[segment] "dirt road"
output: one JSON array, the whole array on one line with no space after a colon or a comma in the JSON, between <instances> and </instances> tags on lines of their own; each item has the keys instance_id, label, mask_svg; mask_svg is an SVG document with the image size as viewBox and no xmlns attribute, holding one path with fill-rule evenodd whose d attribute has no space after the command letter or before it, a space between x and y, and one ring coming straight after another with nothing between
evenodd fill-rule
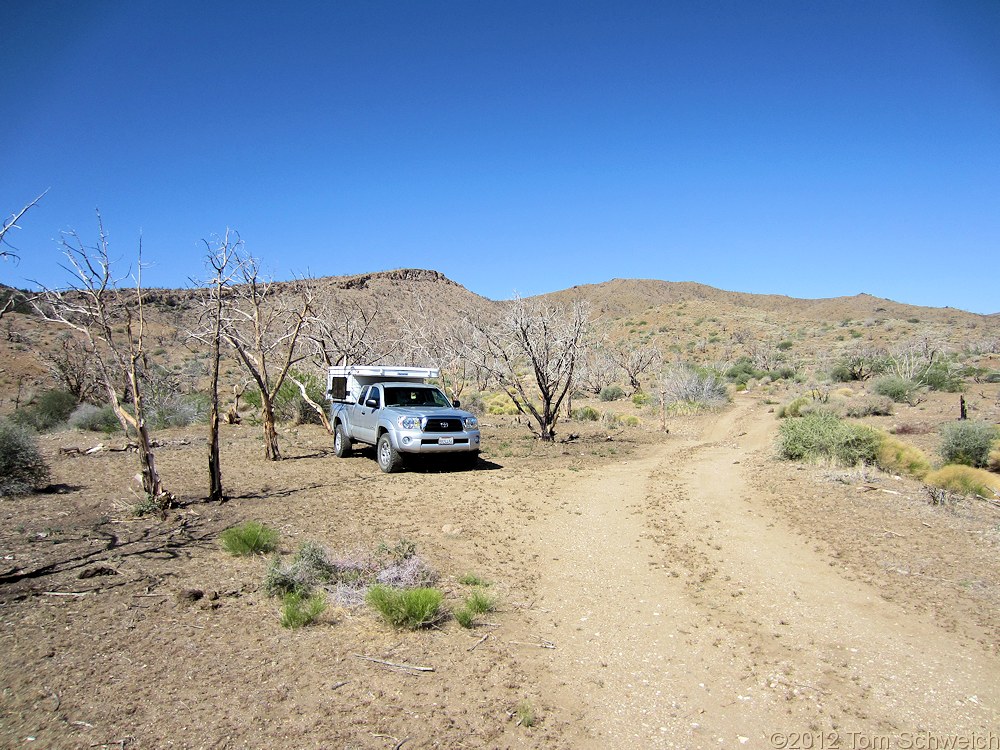
<instances>
[{"instance_id":1,"label":"dirt road","mask_svg":"<svg viewBox=\"0 0 1000 750\"><path fill-rule=\"evenodd\" d=\"M0 621L0 746L62 748L478 748L766 748L998 748L1000 719L1000 510L982 501L932 508L918 483L873 472L860 477L774 460L772 440L777 423L761 398L744 395L722 413L672 420L670 435L605 428L574 423L584 436L576 442L540 445L517 424L489 426L489 447L477 471L418 470L384 476L367 454L336 460L323 430L309 426L284 430L286 462L260 461L258 431L250 425L227 428L223 458L231 501L220 506L201 502L204 439L195 432L168 433L157 458L186 506L162 519L133 516L123 490L136 468L128 452L66 453L61 448L94 438L67 432L43 438L59 491L0 502ZM267 558L231 558L216 543L219 531L248 518L277 528L286 557L309 540L341 553L407 538L436 570L452 609L470 593L462 574L473 572L489 581L499 607L468 631L452 619L420 632L394 631L367 609L332 606L319 623L300 631L279 626L280 603L262 590ZM536 711L535 723L519 721L523 704Z\"/></svg>"},{"instance_id":2,"label":"dirt road","mask_svg":"<svg viewBox=\"0 0 1000 750\"><path fill-rule=\"evenodd\" d=\"M776 422L745 400L694 437L656 446L640 457L597 470L584 469L555 476L544 504L547 520L533 529L530 537L541 567L536 614L528 630L557 646L545 652L544 691L571 719L576 745L592 747L906 747L918 747L922 737L988 737L989 728L1000 726L1000 662L993 656L890 601L869 585L846 577L836 559L785 524L762 493L751 490L747 473L764 471Z\"/></svg>"}]
</instances>

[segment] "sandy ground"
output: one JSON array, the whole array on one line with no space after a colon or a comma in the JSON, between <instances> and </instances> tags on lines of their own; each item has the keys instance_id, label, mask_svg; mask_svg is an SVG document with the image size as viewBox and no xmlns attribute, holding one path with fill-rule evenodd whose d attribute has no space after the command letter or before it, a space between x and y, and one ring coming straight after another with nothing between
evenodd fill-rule
<instances>
[{"instance_id":1,"label":"sandy ground","mask_svg":"<svg viewBox=\"0 0 1000 750\"><path fill-rule=\"evenodd\" d=\"M979 500L932 507L919 484L882 474L789 464L773 459L774 415L761 399L744 395L722 413L672 421L670 435L631 430L608 435L595 425L563 426L582 435L575 442L539 447L521 426L485 427L488 448L476 471L451 472L432 465L384 476L365 452L338 461L320 428L297 427L282 434L287 461L270 465L258 458L259 437L254 426L227 427L223 466L231 500L219 506L200 503L205 462L204 437L191 431L165 434L158 456L167 485L187 503L161 520L133 517L126 485L135 470L134 455L108 452L82 457L59 455L59 447L94 445L95 436L63 432L43 439L59 492L0 501L0 656L0 746L62 748L658 748L899 748L995 745L1000 724L1000 510ZM469 591L458 579L469 572L488 580L500 606L469 631L450 620L424 632L393 631L365 608L332 607L312 627L290 632L278 623L278 603L260 589L267 560L228 557L217 545L218 531L244 519L260 519L280 530L285 555L307 539L343 552L407 538L437 571L453 608ZM518 722L528 708L536 719L531 727ZM183 594L193 588L206 594L195 602Z\"/></svg>"}]
</instances>

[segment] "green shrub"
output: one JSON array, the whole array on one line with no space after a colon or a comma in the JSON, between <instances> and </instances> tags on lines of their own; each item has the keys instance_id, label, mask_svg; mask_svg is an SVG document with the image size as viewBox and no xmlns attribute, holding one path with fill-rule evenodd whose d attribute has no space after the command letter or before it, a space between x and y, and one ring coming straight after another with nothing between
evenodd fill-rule
<instances>
[{"instance_id":1,"label":"green shrub","mask_svg":"<svg viewBox=\"0 0 1000 750\"><path fill-rule=\"evenodd\" d=\"M572 415L573 418L580 421L598 421L600 418L600 413L592 407L588 406L586 406L573 410Z\"/></svg>"},{"instance_id":2,"label":"green shrub","mask_svg":"<svg viewBox=\"0 0 1000 750\"><path fill-rule=\"evenodd\" d=\"M110 433L121 430L121 425L111 406L109 405L101 407L88 403L82 403L70 415L68 421L71 426L77 429L97 432Z\"/></svg>"},{"instance_id":3,"label":"green shrub","mask_svg":"<svg viewBox=\"0 0 1000 750\"><path fill-rule=\"evenodd\" d=\"M452 614L461 627L468 629L473 627L474 623L474 613L463 607Z\"/></svg>"},{"instance_id":4,"label":"green shrub","mask_svg":"<svg viewBox=\"0 0 1000 750\"><path fill-rule=\"evenodd\" d=\"M622 398L626 395L624 389L616 385L609 385L602 388L599 394L600 401L609 402L618 400Z\"/></svg>"},{"instance_id":5,"label":"green shrub","mask_svg":"<svg viewBox=\"0 0 1000 750\"><path fill-rule=\"evenodd\" d=\"M732 366L725 373L725 377L734 383L744 386L752 379L759 379L765 376L766 372L755 367L751 359L747 357L742 357Z\"/></svg>"},{"instance_id":6,"label":"green shrub","mask_svg":"<svg viewBox=\"0 0 1000 750\"><path fill-rule=\"evenodd\" d=\"M650 394L641 391L634 394L632 397L633 404L637 407L641 407L647 405L652 402L653 398Z\"/></svg>"},{"instance_id":7,"label":"green shrub","mask_svg":"<svg viewBox=\"0 0 1000 750\"><path fill-rule=\"evenodd\" d=\"M470 586L489 586L492 584L473 573L467 573L458 578L458 582L463 585Z\"/></svg>"},{"instance_id":8,"label":"green shrub","mask_svg":"<svg viewBox=\"0 0 1000 750\"><path fill-rule=\"evenodd\" d=\"M897 403L912 403L913 400L919 388L917 383L909 379L897 376L886 376L875 381L872 386L874 393L888 398Z\"/></svg>"},{"instance_id":9,"label":"green shrub","mask_svg":"<svg viewBox=\"0 0 1000 750\"><path fill-rule=\"evenodd\" d=\"M534 726L537 720L534 709L531 703L525 700L519 703L515 712L518 718L517 725L525 727L530 727Z\"/></svg>"},{"instance_id":10,"label":"green shrub","mask_svg":"<svg viewBox=\"0 0 1000 750\"><path fill-rule=\"evenodd\" d=\"M944 425L941 430L942 437L939 452L946 464L962 464L978 468L986 467L994 443L1000 436L996 427L986 422L978 421L960 421Z\"/></svg>"},{"instance_id":11,"label":"green shrub","mask_svg":"<svg viewBox=\"0 0 1000 750\"><path fill-rule=\"evenodd\" d=\"M951 392L959 392L965 387L960 372L950 362L942 361L936 361L922 373L919 379L920 384L925 386L934 391Z\"/></svg>"},{"instance_id":12,"label":"green shrub","mask_svg":"<svg viewBox=\"0 0 1000 750\"><path fill-rule=\"evenodd\" d=\"M471 593L465 600L465 607L474 614L481 614L494 611L496 606L495 599L479 589Z\"/></svg>"},{"instance_id":13,"label":"green shrub","mask_svg":"<svg viewBox=\"0 0 1000 750\"><path fill-rule=\"evenodd\" d=\"M924 481L929 485L965 495L978 495L989 498L995 497L1000 491L1000 478L991 472L963 465L949 464L936 471L925 476Z\"/></svg>"},{"instance_id":14,"label":"green shrub","mask_svg":"<svg viewBox=\"0 0 1000 750\"><path fill-rule=\"evenodd\" d=\"M11 418L14 422L30 427L40 432L46 431L66 422L77 405L77 400L75 396L67 391L52 389L44 392L35 399L33 403L14 412Z\"/></svg>"},{"instance_id":15,"label":"green shrub","mask_svg":"<svg viewBox=\"0 0 1000 750\"><path fill-rule=\"evenodd\" d=\"M900 474L912 476L918 479L922 479L931 471L931 465L926 455L918 448L903 442L889 435L882 435L877 458L877 464L882 470L894 474Z\"/></svg>"},{"instance_id":16,"label":"green shrub","mask_svg":"<svg viewBox=\"0 0 1000 750\"><path fill-rule=\"evenodd\" d=\"M0 496L25 494L43 485L49 477L49 469L37 445L34 435L27 427L0 419Z\"/></svg>"},{"instance_id":17,"label":"green shrub","mask_svg":"<svg viewBox=\"0 0 1000 750\"><path fill-rule=\"evenodd\" d=\"M827 412L818 412L798 418L785 420L780 424L777 442L779 457L791 460L816 460L825 459L849 466L861 463L875 464L880 442L880 436L875 430L864 425L847 422Z\"/></svg>"},{"instance_id":18,"label":"green shrub","mask_svg":"<svg viewBox=\"0 0 1000 750\"><path fill-rule=\"evenodd\" d=\"M280 622L283 627L294 629L313 624L327 607L326 596L322 593L309 596L301 592L295 591L284 594Z\"/></svg>"},{"instance_id":19,"label":"green shrub","mask_svg":"<svg viewBox=\"0 0 1000 750\"><path fill-rule=\"evenodd\" d=\"M377 583L367 592L366 599L369 605L375 608L390 625L397 628L416 629L434 624L441 618L440 608L443 601L443 594L439 589L427 587L408 589L402 589Z\"/></svg>"},{"instance_id":20,"label":"green shrub","mask_svg":"<svg viewBox=\"0 0 1000 750\"><path fill-rule=\"evenodd\" d=\"M810 398L801 395L789 403L778 408L777 416L779 419L799 417L802 416L802 409L810 403Z\"/></svg>"},{"instance_id":21,"label":"green shrub","mask_svg":"<svg viewBox=\"0 0 1000 750\"><path fill-rule=\"evenodd\" d=\"M253 521L248 521L242 524L228 528L220 534L220 541L223 548L232 555L239 556L246 556L269 552L275 549L279 536L278 532L259 522Z\"/></svg>"}]
</instances>

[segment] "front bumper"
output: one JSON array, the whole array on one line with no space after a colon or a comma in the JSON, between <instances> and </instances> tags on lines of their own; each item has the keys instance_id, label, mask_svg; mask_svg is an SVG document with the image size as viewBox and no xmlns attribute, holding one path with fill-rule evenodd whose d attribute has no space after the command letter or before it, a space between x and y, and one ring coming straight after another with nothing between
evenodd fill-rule
<instances>
[{"instance_id":1,"label":"front bumper","mask_svg":"<svg viewBox=\"0 0 1000 750\"><path fill-rule=\"evenodd\" d=\"M471 452L480 450L480 434L478 430L442 433L431 433L415 430L398 432L392 435L393 443L397 451L401 453L442 454Z\"/></svg>"}]
</instances>

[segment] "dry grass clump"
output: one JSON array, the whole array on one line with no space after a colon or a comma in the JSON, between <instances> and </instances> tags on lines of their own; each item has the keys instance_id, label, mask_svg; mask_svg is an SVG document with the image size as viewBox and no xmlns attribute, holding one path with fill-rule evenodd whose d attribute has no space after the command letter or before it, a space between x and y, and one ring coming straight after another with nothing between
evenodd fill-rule
<instances>
[{"instance_id":1,"label":"dry grass clump","mask_svg":"<svg viewBox=\"0 0 1000 750\"><path fill-rule=\"evenodd\" d=\"M925 476L924 481L929 485L965 495L977 495L989 498L1000 496L1000 478L995 474L985 470L957 464L949 464Z\"/></svg>"},{"instance_id":2,"label":"dry grass clump","mask_svg":"<svg viewBox=\"0 0 1000 750\"><path fill-rule=\"evenodd\" d=\"M931 464L925 453L918 448L903 442L887 434L882 434L877 456L877 464L883 470L890 473L908 475L922 480L931 470Z\"/></svg>"}]
</instances>

